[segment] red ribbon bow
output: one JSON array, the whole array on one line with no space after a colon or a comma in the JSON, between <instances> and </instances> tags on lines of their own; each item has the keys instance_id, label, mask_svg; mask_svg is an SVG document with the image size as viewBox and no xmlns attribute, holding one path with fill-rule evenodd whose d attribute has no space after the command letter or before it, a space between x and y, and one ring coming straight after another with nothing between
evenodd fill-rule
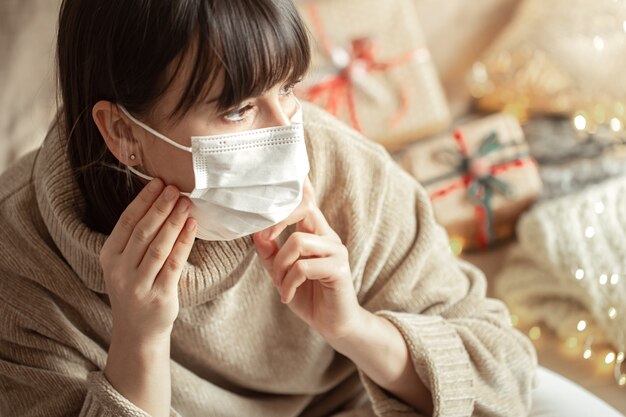
<instances>
[{"instance_id":1,"label":"red ribbon bow","mask_svg":"<svg viewBox=\"0 0 626 417\"><path fill-rule=\"evenodd\" d=\"M469 154L463 134L460 130L454 130L454 138L462 159L473 162L464 167L465 172L458 172L461 176L455 182L448 186L434 192L430 196L432 200L443 197L458 189L469 189L470 185L486 176L496 176L501 173L515 168L519 168L529 164L536 165L535 159L526 154L520 154L509 160L491 164L485 158L474 158ZM493 243L495 238L490 231L493 226L491 215L492 207L488 204L475 204L475 214L478 221L478 244L480 248L486 248ZM485 193L484 186L478 190L481 193ZM436 179L431 181L424 181L429 183L433 183L439 181ZM479 194L477 199L482 199L485 195ZM449 176L446 175L441 177L444 179Z\"/></svg>"},{"instance_id":2,"label":"red ribbon bow","mask_svg":"<svg viewBox=\"0 0 626 417\"><path fill-rule=\"evenodd\" d=\"M314 102L320 99L323 93L327 93L326 110L336 116L342 100L346 101L352 126L358 131L363 132L361 123L357 113L354 92L354 85L357 77L374 72L383 72L395 67L403 65L418 57L424 60L431 57L427 48L419 48L388 62L378 62L375 54L376 46L372 39L365 37L352 40L347 56L338 56L338 52L347 52L334 47L328 39L322 25L317 6L310 4L308 8L314 27L319 35L322 47L338 68L338 72L327 77L318 83L308 88L304 92L307 99ZM408 109L408 97L404 91L400 91L400 106L398 110L390 120L390 127L393 127L402 120ZM338 62L340 58L348 62Z\"/></svg>"}]
</instances>

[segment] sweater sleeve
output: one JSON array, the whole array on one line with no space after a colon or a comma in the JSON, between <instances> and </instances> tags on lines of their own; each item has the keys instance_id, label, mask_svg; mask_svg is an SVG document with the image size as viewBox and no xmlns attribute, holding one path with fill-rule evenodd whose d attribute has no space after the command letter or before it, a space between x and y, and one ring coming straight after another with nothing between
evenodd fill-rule
<instances>
[{"instance_id":1,"label":"sweater sleeve","mask_svg":"<svg viewBox=\"0 0 626 417\"><path fill-rule=\"evenodd\" d=\"M0 309L4 322L0 329L0 416L53 417L58 416L103 417L150 417L150 415L121 395L108 381L101 370L71 347L59 342L54 341L44 335L34 326L29 326L28 316L4 303ZM170 417L181 417L178 413L171 408Z\"/></svg>"},{"instance_id":2,"label":"sweater sleeve","mask_svg":"<svg viewBox=\"0 0 626 417\"><path fill-rule=\"evenodd\" d=\"M532 383L537 361L533 346L525 336L511 326L508 311L501 301L486 297L486 279L482 271L451 253L447 232L435 219L429 197L425 189L389 157L380 172L382 178L378 208L374 217L370 219L370 241L363 254L362 274L357 285L359 301L364 308L388 320L398 328L408 346L412 362L419 378L431 392L436 416L526 416L530 408ZM359 369L359 373L377 416L386 417L417 415L414 409L387 393Z\"/></svg>"}]
</instances>

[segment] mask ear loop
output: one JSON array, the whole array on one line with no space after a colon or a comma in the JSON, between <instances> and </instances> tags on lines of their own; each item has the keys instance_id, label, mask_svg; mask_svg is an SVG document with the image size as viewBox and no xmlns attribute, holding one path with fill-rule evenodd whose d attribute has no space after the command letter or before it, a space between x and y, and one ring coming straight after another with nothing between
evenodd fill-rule
<instances>
[{"instance_id":1,"label":"mask ear loop","mask_svg":"<svg viewBox=\"0 0 626 417\"><path fill-rule=\"evenodd\" d=\"M136 124L144 129L150 133L172 145L182 150L192 153L192 148L181 145L158 132L132 116L125 108L124 106L118 104L118 106L127 117ZM146 175L138 171L131 166L127 166L130 171L143 178L147 180L147 181L151 181L153 178ZM191 198L191 193L181 191L180 194L184 195ZM131 157L132 160L134 160L134 153Z\"/></svg>"},{"instance_id":2,"label":"mask ear loop","mask_svg":"<svg viewBox=\"0 0 626 417\"><path fill-rule=\"evenodd\" d=\"M186 147L170 139L148 126L131 115L122 105L118 104L118 108L133 122L155 136L180 149L193 154L192 147ZM300 101L296 99L297 106L297 110L290 120L295 124L302 125L303 123L302 107ZM152 178L136 170L132 167L128 166L129 170L139 176L151 182ZM199 194L204 193L199 190L198 195L191 196L195 193L181 192L179 193L190 198L197 198ZM131 157L133 160L134 153ZM119 168L115 167L114 168L119 170Z\"/></svg>"},{"instance_id":3,"label":"mask ear loop","mask_svg":"<svg viewBox=\"0 0 626 417\"><path fill-rule=\"evenodd\" d=\"M180 149L192 153L192 148L184 146L170 139L158 132L148 126L142 122L133 117L123 106L118 104L118 106L127 117L136 124L155 136Z\"/></svg>"},{"instance_id":4,"label":"mask ear loop","mask_svg":"<svg viewBox=\"0 0 626 417\"><path fill-rule=\"evenodd\" d=\"M155 178L146 175L136 170L132 167L131 166L127 166L130 171L142 178L148 181L150 181L154 179ZM180 194L184 195L190 198L192 198L191 195L192 193L180 191Z\"/></svg>"},{"instance_id":5,"label":"mask ear loop","mask_svg":"<svg viewBox=\"0 0 626 417\"><path fill-rule=\"evenodd\" d=\"M297 108L295 114L291 117L290 121L295 124L303 124L303 118L302 109L300 101L296 99Z\"/></svg>"}]
</instances>

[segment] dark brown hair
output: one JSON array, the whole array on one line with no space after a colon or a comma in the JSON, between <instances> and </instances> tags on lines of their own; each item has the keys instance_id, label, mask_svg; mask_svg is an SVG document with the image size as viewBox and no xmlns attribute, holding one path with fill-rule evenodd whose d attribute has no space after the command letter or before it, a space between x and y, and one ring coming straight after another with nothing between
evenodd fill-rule
<instances>
[{"instance_id":1,"label":"dark brown hair","mask_svg":"<svg viewBox=\"0 0 626 417\"><path fill-rule=\"evenodd\" d=\"M248 98L259 96L280 82L295 82L304 75L309 66L310 52L306 30L291 0L63 0L60 11L57 49L58 77L60 93L59 120L60 132L68 138L68 157L79 187L86 200L85 222L93 229L106 234L110 233L124 210L142 187L142 183L127 170L108 149L91 116L92 107L101 99L123 105L133 114L148 113L179 72L181 59L188 53L194 52L195 62L184 91L170 118L181 118L195 104L203 100L221 72L224 77L224 87L216 103L217 111L226 111Z\"/></svg>"}]
</instances>

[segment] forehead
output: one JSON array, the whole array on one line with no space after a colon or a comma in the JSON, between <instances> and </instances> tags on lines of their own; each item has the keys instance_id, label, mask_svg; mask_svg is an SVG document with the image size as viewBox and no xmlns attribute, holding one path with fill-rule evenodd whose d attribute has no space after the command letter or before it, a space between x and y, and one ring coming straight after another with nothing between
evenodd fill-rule
<instances>
[{"instance_id":1,"label":"forehead","mask_svg":"<svg viewBox=\"0 0 626 417\"><path fill-rule=\"evenodd\" d=\"M169 65L166 72L166 77L168 85L165 93L164 98L176 105L184 101L185 96L191 95L195 99L193 104L215 104L218 100L224 86L225 70L221 65L210 72L202 84L199 79L199 75L195 66L197 59L197 42L194 41L193 45L186 50Z\"/></svg>"},{"instance_id":2,"label":"forehead","mask_svg":"<svg viewBox=\"0 0 626 417\"><path fill-rule=\"evenodd\" d=\"M165 77L165 97L171 106L171 116L183 115L193 106L213 101L214 109L224 111L249 98L259 96L279 83L294 82L301 78L308 69L310 58L310 48L306 31L291 1L271 0L230 0L216 2L210 15L200 16L198 26L188 43L175 59L168 65Z\"/></svg>"}]
</instances>

